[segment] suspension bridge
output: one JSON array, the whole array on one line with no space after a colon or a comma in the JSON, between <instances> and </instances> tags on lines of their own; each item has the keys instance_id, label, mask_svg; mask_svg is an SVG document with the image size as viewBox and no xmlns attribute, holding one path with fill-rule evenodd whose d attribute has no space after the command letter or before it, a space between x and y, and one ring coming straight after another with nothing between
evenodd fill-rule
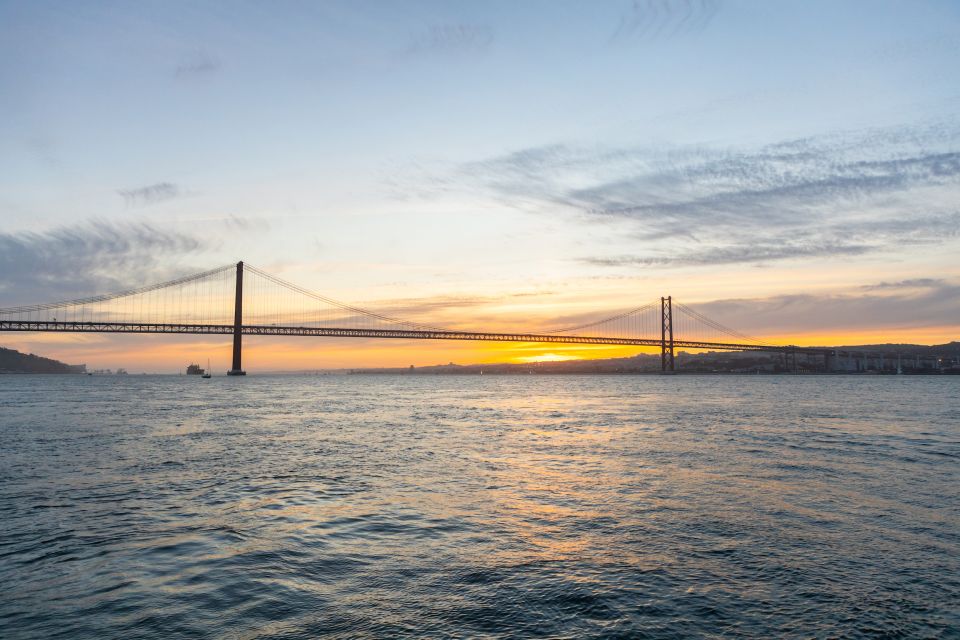
<instances>
[{"instance_id":1,"label":"suspension bridge","mask_svg":"<svg viewBox=\"0 0 960 640\"><path fill-rule=\"evenodd\" d=\"M823 366L828 371L839 354L834 349L766 343L725 326L668 296L598 320L536 332L514 331L465 331L415 322L340 302L288 282L242 262L165 282L126 291L66 301L0 308L0 331L163 334L210 334L233 335L232 367L228 375L245 375L242 365L242 340L244 335L435 340L454 340L635 346L659 348L662 372L674 371L677 349L774 352L782 353L786 364L791 357L795 368L798 354L823 358Z\"/></svg>"}]
</instances>

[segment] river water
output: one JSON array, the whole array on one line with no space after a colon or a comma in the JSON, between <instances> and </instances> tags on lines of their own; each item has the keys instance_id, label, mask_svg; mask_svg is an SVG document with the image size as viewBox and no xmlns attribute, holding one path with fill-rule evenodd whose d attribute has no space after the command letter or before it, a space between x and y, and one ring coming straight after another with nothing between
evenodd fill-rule
<instances>
[{"instance_id":1,"label":"river water","mask_svg":"<svg viewBox=\"0 0 960 640\"><path fill-rule=\"evenodd\" d=\"M622 637L960 637L960 377L519 376L408 376L254 376L205 380L190 376L0 376L0 638L107 638Z\"/></svg>"}]
</instances>

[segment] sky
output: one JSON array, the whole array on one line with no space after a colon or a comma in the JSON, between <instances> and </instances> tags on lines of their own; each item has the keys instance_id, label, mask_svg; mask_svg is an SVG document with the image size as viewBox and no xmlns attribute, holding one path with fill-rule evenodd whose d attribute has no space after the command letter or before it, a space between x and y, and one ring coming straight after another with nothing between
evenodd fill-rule
<instances>
[{"instance_id":1,"label":"sky","mask_svg":"<svg viewBox=\"0 0 960 640\"><path fill-rule=\"evenodd\" d=\"M754 2L723 0L404 2L57 2L0 0L0 307L76 298L156 282L241 260L323 295L371 309L401 309L411 319L463 328L540 330L573 318L603 317L667 294L740 331L793 344L940 343L960 337L960 5L951 0ZM252 370L507 361L553 357L602 357L635 352L608 348L272 338L248 341L245 364ZM7 334L2 345L93 366L169 372L209 357L227 369L230 341L208 337Z\"/></svg>"}]
</instances>

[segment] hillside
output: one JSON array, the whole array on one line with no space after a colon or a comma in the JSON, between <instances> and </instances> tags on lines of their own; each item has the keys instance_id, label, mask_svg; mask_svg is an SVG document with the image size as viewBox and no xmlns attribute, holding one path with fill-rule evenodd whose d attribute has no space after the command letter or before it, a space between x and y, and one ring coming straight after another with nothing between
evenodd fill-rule
<instances>
[{"instance_id":1,"label":"hillside","mask_svg":"<svg viewBox=\"0 0 960 640\"><path fill-rule=\"evenodd\" d=\"M0 347L0 373L85 373L86 365L70 365L52 359L30 354L25 354L15 350Z\"/></svg>"}]
</instances>

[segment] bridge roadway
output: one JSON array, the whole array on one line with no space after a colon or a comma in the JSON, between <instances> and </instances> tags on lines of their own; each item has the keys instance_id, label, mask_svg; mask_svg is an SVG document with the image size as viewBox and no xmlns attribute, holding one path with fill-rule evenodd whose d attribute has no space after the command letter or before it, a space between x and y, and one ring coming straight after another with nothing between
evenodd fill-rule
<instances>
[{"instance_id":1,"label":"bridge roadway","mask_svg":"<svg viewBox=\"0 0 960 640\"><path fill-rule=\"evenodd\" d=\"M324 327L261 325L242 325L241 334L246 335L370 338L526 342L639 346L662 348L662 340L643 338L621 338L578 335L430 330L328 328ZM0 331L127 333L150 334L209 334L234 335L234 324L192 324L89 322L0 320ZM681 340L672 340L673 348L737 351L786 352L826 356L836 353L832 349L809 347L763 345Z\"/></svg>"}]
</instances>

